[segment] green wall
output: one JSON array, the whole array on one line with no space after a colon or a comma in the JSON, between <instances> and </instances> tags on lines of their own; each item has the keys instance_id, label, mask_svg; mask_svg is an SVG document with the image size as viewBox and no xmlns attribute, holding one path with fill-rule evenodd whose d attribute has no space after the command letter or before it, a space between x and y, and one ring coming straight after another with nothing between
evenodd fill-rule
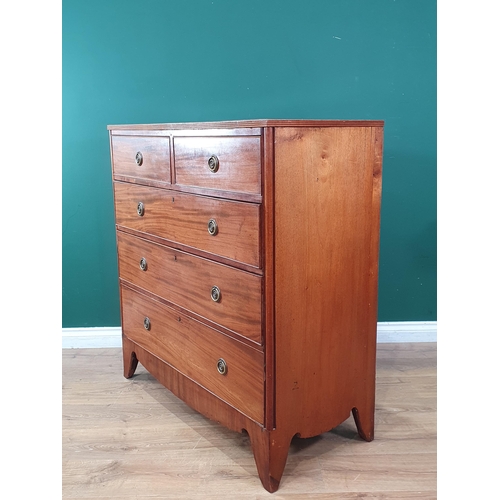
<instances>
[{"instance_id":1,"label":"green wall","mask_svg":"<svg viewBox=\"0 0 500 500\"><path fill-rule=\"evenodd\" d=\"M63 198L63 327L120 325L117 267L108 135L107 124L202 121L261 118L385 119L385 128L379 298L379 321L436 320L436 0L169 0L63 0Z\"/></svg>"}]
</instances>

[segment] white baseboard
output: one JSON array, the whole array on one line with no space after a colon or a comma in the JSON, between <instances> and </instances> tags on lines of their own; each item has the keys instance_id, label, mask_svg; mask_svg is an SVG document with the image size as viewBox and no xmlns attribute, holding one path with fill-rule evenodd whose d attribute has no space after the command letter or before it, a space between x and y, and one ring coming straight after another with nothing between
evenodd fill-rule
<instances>
[{"instance_id":1,"label":"white baseboard","mask_svg":"<svg viewBox=\"0 0 500 500\"><path fill-rule=\"evenodd\" d=\"M122 342L121 338L122 332L121 327L97 327L93 328L62 328L62 348L105 348L122 347Z\"/></svg>"},{"instance_id":2,"label":"white baseboard","mask_svg":"<svg viewBox=\"0 0 500 500\"><path fill-rule=\"evenodd\" d=\"M377 325L377 343L383 343L416 342L437 342L437 321L414 321L412 322L379 322ZM121 327L98 327L94 328L62 328L62 348L117 348L121 347Z\"/></svg>"},{"instance_id":3,"label":"white baseboard","mask_svg":"<svg viewBox=\"0 0 500 500\"><path fill-rule=\"evenodd\" d=\"M409 321L407 322L378 322L377 327L377 343L421 342L437 342L437 321Z\"/></svg>"}]
</instances>

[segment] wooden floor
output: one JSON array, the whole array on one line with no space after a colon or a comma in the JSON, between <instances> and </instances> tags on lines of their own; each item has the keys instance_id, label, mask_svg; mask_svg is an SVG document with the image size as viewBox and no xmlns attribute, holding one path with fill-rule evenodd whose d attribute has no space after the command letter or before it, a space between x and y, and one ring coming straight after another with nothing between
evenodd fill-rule
<instances>
[{"instance_id":1,"label":"wooden floor","mask_svg":"<svg viewBox=\"0 0 500 500\"><path fill-rule=\"evenodd\" d=\"M263 489L257 475L248 437L231 431L197 414L163 387L140 365L133 380L123 379L120 349L83 349L63 350L63 367L62 490L64 499L110 498L115 499L264 499L432 499L436 499L436 344L378 344L375 440L369 444L358 437L352 416L340 426L316 438L293 440L279 490L272 495Z\"/></svg>"}]
</instances>

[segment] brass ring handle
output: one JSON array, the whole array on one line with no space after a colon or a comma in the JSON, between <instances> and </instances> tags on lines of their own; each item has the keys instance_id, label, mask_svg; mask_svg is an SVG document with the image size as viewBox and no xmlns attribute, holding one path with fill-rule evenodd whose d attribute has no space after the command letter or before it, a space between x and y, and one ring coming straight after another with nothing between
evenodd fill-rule
<instances>
[{"instance_id":1,"label":"brass ring handle","mask_svg":"<svg viewBox=\"0 0 500 500\"><path fill-rule=\"evenodd\" d=\"M142 217L144 214L144 204L141 202L139 202L137 206L137 214Z\"/></svg>"},{"instance_id":2,"label":"brass ring handle","mask_svg":"<svg viewBox=\"0 0 500 500\"><path fill-rule=\"evenodd\" d=\"M211 172L214 173L218 171L219 167L219 160L217 156L216 155L212 155L208 160L208 166Z\"/></svg>"},{"instance_id":3,"label":"brass ring handle","mask_svg":"<svg viewBox=\"0 0 500 500\"><path fill-rule=\"evenodd\" d=\"M150 320L147 316L146 318L145 316L143 324L145 329L149 331L150 330L151 324Z\"/></svg>"},{"instance_id":4,"label":"brass ring handle","mask_svg":"<svg viewBox=\"0 0 500 500\"><path fill-rule=\"evenodd\" d=\"M139 151L138 151L135 156L135 161L138 166L141 166L143 163L143 156L141 152Z\"/></svg>"},{"instance_id":5,"label":"brass ring handle","mask_svg":"<svg viewBox=\"0 0 500 500\"><path fill-rule=\"evenodd\" d=\"M213 286L211 290L211 297L214 302L219 302L221 298L221 292L218 286Z\"/></svg>"},{"instance_id":6,"label":"brass ring handle","mask_svg":"<svg viewBox=\"0 0 500 500\"><path fill-rule=\"evenodd\" d=\"M147 262L145 258L143 256L140 261L140 268L142 271L146 271L147 269Z\"/></svg>"},{"instance_id":7,"label":"brass ring handle","mask_svg":"<svg viewBox=\"0 0 500 500\"><path fill-rule=\"evenodd\" d=\"M218 232L218 227L217 223L215 219L210 219L208 222L208 231L210 235L215 236Z\"/></svg>"},{"instance_id":8,"label":"brass ring handle","mask_svg":"<svg viewBox=\"0 0 500 500\"><path fill-rule=\"evenodd\" d=\"M224 359L220 358L217 362L217 368L218 372L222 375L226 375L227 373L227 365Z\"/></svg>"}]
</instances>

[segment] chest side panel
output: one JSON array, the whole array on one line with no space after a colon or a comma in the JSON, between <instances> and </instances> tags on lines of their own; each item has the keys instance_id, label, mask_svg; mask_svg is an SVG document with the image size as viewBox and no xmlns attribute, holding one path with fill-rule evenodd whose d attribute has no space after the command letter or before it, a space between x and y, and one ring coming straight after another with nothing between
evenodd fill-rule
<instances>
[{"instance_id":1,"label":"chest side panel","mask_svg":"<svg viewBox=\"0 0 500 500\"><path fill-rule=\"evenodd\" d=\"M373 214L375 149L373 127L333 128L277 128L275 132L275 316L276 342L276 424L289 426L292 433L298 432L304 437L327 431L347 418L358 397L374 377L374 354L376 334L376 319L369 304L376 304L376 287L372 286L372 264L378 257L378 250L372 244L373 233L378 233Z\"/></svg>"}]
</instances>

